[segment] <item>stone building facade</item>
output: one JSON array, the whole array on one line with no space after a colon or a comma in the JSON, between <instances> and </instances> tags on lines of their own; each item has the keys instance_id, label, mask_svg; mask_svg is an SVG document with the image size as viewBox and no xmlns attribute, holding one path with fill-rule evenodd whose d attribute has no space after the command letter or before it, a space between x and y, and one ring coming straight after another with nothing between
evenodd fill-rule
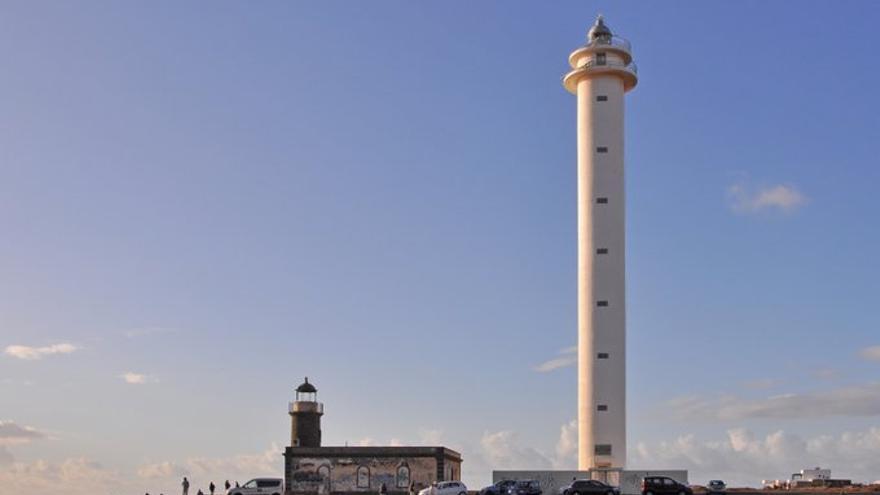
<instances>
[{"instance_id":1,"label":"stone building facade","mask_svg":"<svg viewBox=\"0 0 880 495\"><path fill-rule=\"evenodd\" d=\"M411 482L417 490L438 481L459 480L461 473L461 457L459 453L444 447L288 447L285 451L285 476L287 493L291 495L323 494L332 495L378 493L383 482L389 494L407 494Z\"/></svg>"},{"instance_id":2,"label":"stone building facade","mask_svg":"<svg viewBox=\"0 0 880 495\"><path fill-rule=\"evenodd\" d=\"M411 483L416 490L430 486L433 482L460 480L462 458L458 452L441 446L419 447L388 446L384 447L321 447L321 418L324 412L323 405L317 401L317 389L307 380L296 389L296 400L288 405L291 418L291 445L285 449L285 495L350 495L379 492L383 483L389 495L403 495L408 493Z\"/></svg>"}]
</instances>

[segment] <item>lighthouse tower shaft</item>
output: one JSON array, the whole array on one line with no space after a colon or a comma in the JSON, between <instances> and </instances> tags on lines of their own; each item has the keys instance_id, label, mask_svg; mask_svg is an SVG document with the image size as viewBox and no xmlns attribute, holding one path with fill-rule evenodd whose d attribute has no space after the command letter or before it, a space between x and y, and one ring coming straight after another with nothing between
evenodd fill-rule
<instances>
[{"instance_id":1,"label":"lighthouse tower shaft","mask_svg":"<svg viewBox=\"0 0 880 495\"><path fill-rule=\"evenodd\" d=\"M626 460L626 376L625 247L624 127L624 96L637 82L629 44L613 36L600 17L589 32L587 45L574 51L569 58L572 69L564 78L564 86L577 96L578 282L578 465L581 470L595 468L624 468Z\"/></svg>"}]
</instances>

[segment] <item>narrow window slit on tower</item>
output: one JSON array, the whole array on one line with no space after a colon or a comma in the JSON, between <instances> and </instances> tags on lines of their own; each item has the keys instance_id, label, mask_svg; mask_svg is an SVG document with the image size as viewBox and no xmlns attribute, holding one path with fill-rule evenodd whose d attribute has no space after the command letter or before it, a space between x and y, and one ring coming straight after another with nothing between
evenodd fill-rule
<instances>
[{"instance_id":1,"label":"narrow window slit on tower","mask_svg":"<svg viewBox=\"0 0 880 495\"><path fill-rule=\"evenodd\" d=\"M596 101L601 102L608 101L608 99L607 95L597 95L596 100Z\"/></svg>"},{"instance_id":2,"label":"narrow window slit on tower","mask_svg":"<svg viewBox=\"0 0 880 495\"><path fill-rule=\"evenodd\" d=\"M606 248L598 248L596 251L597 254L608 254L608 249Z\"/></svg>"},{"instance_id":3,"label":"narrow window slit on tower","mask_svg":"<svg viewBox=\"0 0 880 495\"><path fill-rule=\"evenodd\" d=\"M597 410L600 411L606 411L608 410L608 406L604 404L600 404L597 406Z\"/></svg>"},{"instance_id":4,"label":"narrow window slit on tower","mask_svg":"<svg viewBox=\"0 0 880 495\"><path fill-rule=\"evenodd\" d=\"M608 202L608 198L606 197L599 197L596 199L596 203L599 204L607 204Z\"/></svg>"},{"instance_id":5,"label":"narrow window slit on tower","mask_svg":"<svg viewBox=\"0 0 880 495\"><path fill-rule=\"evenodd\" d=\"M597 358L600 359L607 359L609 358L609 354L607 353L601 352L597 354Z\"/></svg>"},{"instance_id":6,"label":"narrow window slit on tower","mask_svg":"<svg viewBox=\"0 0 880 495\"><path fill-rule=\"evenodd\" d=\"M596 303L598 307L607 307L608 305L608 301L605 300L601 300Z\"/></svg>"},{"instance_id":7,"label":"narrow window slit on tower","mask_svg":"<svg viewBox=\"0 0 880 495\"><path fill-rule=\"evenodd\" d=\"M596 149L597 153L606 153L608 152L608 148L606 147L597 147Z\"/></svg>"},{"instance_id":8,"label":"narrow window slit on tower","mask_svg":"<svg viewBox=\"0 0 880 495\"><path fill-rule=\"evenodd\" d=\"M611 444L595 444L594 449L594 455L604 455L608 456L612 455L612 448Z\"/></svg>"}]
</instances>

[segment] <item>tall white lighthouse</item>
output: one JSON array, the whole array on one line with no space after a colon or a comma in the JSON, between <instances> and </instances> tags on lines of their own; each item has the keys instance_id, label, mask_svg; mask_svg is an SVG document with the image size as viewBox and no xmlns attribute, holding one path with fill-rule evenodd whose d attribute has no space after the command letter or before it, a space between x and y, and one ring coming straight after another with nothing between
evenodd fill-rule
<instances>
[{"instance_id":1,"label":"tall white lighthouse","mask_svg":"<svg viewBox=\"0 0 880 495\"><path fill-rule=\"evenodd\" d=\"M578 264L578 469L605 468L623 468L626 462L625 297L625 199L624 176L624 97L638 82L629 42L614 36L600 15L588 32L586 44L569 54L569 62L572 68L563 78L565 88L577 97Z\"/></svg>"}]
</instances>

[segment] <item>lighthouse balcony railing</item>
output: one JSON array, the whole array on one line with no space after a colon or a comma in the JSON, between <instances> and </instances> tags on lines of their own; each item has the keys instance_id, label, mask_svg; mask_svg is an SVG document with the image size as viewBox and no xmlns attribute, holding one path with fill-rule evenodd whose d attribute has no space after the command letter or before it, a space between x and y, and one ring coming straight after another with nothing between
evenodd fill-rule
<instances>
[{"instance_id":1,"label":"lighthouse balcony railing","mask_svg":"<svg viewBox=\"0 0 880 495\"><path fill-rule=\"evenodd\" d=\"M591 59L582 65L578 66L575 70L584 70L594 68L613 68L626 70L638 76L638 70L637 65L633 62L626 63L612 60L608 60L602 63L597 63L596 59Z\"/></svg>"},{"instance_id":2,"label":"lighthouse balcony railing","mask_svg":"<svg viewBox=\"0 0 880 495\"><path fill-rule=\"evenodd\" d=\"M295 402L289 402L289 413L302 412L323 413L323 404L318 402L308 402L299 401Z\"/></svg>"},{"instance_id":3,"label":"lighthouse balcony railing","mask_svg":"<svg viewBox=\"0 0 880 495\"><path fill-rule=\"evenodd\" d=\"M631 44L629 41L624 38L617 36L613 36L609 37L599 37L588 42L587 46L609 46L622 49L629 53L632 53Z\"/></svg>"}]
</instances>

